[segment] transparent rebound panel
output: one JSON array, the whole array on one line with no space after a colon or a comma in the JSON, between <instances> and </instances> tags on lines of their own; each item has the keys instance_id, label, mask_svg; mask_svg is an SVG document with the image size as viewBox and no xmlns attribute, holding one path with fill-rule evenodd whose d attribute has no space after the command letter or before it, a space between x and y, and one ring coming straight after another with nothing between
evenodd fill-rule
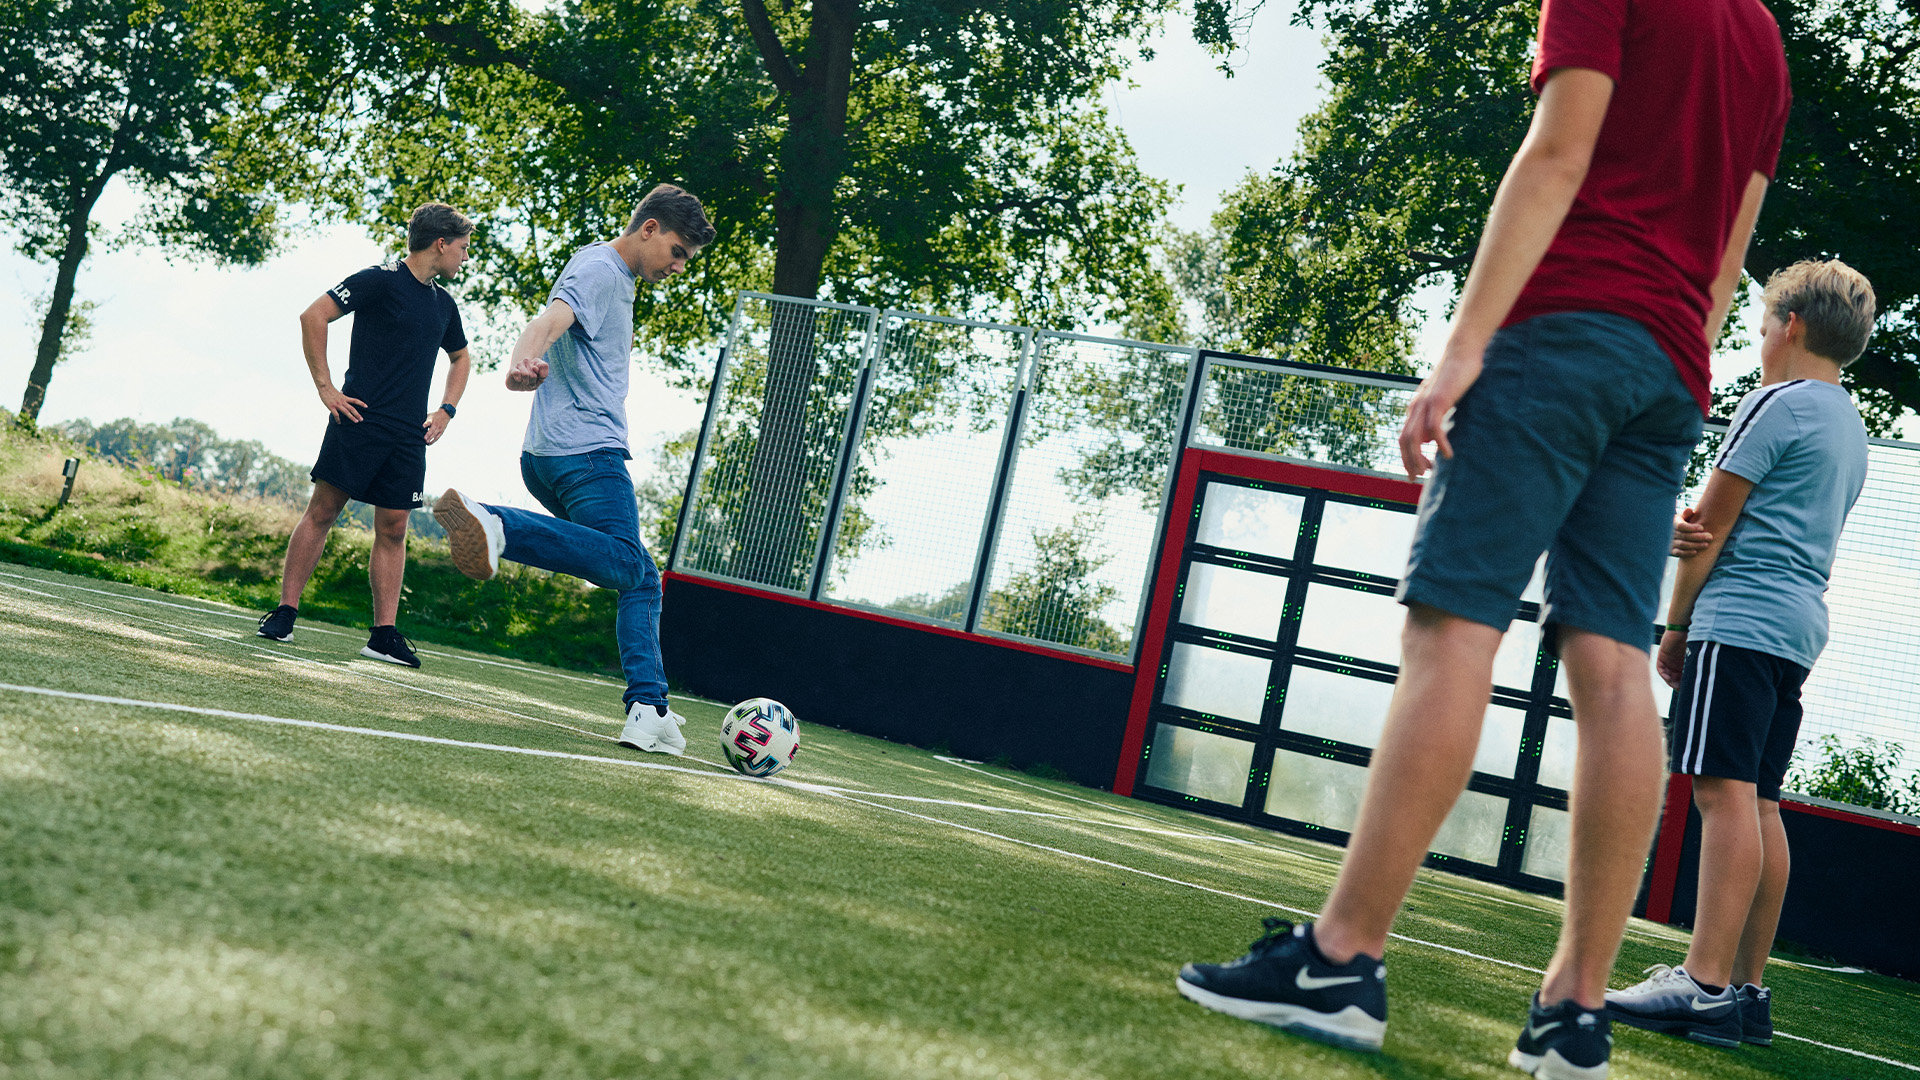
<instances>
[{"instance_id":1,"label":"transparent rebound panel","mask_svg":"<svg viewBox=\"0 0 1920 1080\"><path fill-rule=\"evenodd\" d=\"M1401 471L1397 437L1413 388L1370 386L1297 372L1245 367L1215 359L1209 366L1193 444L1277 455L1311 462L1388 472Z\"/></svg>"},{"instance_id":2,"label":"transparent rebound panel","mask_svg":"<svg viewBox=\"0 0 1920 1080\"><path fill-rule=\"evenodd\" d=\"M1145 783L1149 785L1235 806L1243 801L1254 750L1254 743L1162 723L1157 725Z\"/></svg>"},{"instance_id":3,"label":"transparent rebound panel","mask_svg":"<svg viewBox=\"0 0 1920 1080\"><path fill-rule=\"evenodd\" d=\"M1264 810L1269 815L1350 832L1356 819L1367 780L1367 769L1361 766L1284 750L1275 750L1272 759L1272 768Z\"/></svg>"},{"instance_id":4,"label":"transparent rebound panel","mask_svg":"<svg viewBox=\"0 0 1920 1080\"><path fill-rule=\"evenodd\" d=\"M698 468L698 490L689 512L680 565L687 570L793 591L808 590L859 371L868 350L872 312L801 300L741 296L712 431ZM857 529L843 544L860 542Z\"/></svg>"},{"instance_id":5,"label":"transparent rebound panel","mask_svg":"<svg viewBox=\"0 0 1920 1080\"><path fill-rule=\"evenodd\" d=\"M1290 560L1294 558L1305 501L1300 495L1214 481L1206 485L1195 542L1232 551Z\"/></svg>"},{"instance_id":6,"label":"transparent rebound panel","mask_svg":"<svg viewBox=\"0 0 1920 1080\"><path fill-rule=\"evenodd\" d=\"M1497 864L1508 808L1508 799L1470 790L1463 791L1430 846L1430 851L1490 866Z\"/></svg>"},{"instance_id":7,"label":"transparent rebound panel","mask_svg":"<svg viewBox=\"0 0 1920 1080\"><path fill-rule=\"evenodd\" d=\"M982 630L1121 656L1129 654L1170 468L1191 352L1166 347L1088 340L1042 333L1039 338L1028 411L1002 517Z\"/></svg>"},{"instance_id":8,"label":"transparent rebound panel","mask_svg":"<svg viewBox=\"0 0 1920 1080\"><path fill-rule=\"evenodd\" d=\"M882 322L882 337L858 448L856 470L848 487L825 592L834 598L958 624L965 618L980 539L1028 332L1015 327L966 325L889 312Z\"/></svg>"},{"instance_id":9,"label":"transparent rebound panel","mask_svg":"<svg viewBox=\"0 0 1920 1080\"><path fill-rule=\"evenodd\" d=\"M1289 578L1195 561L1190 565L1182 594L1179 623L1272 642L1279 635Z\"/></svg>"},{"instance_id":10,"label":"transparent rebound panel","mask_svg":"<svg viewBox=\"0 0 1920 1080\"><path fill-rule=\"evenodd\" d=\"M1524 873L1557 881L1565 881L1570 854L1571 838L1570 816L1568 812L1536 804L1531 810L1531 818L1527 833L1521 868Z\"/></svg>"}]
</instances>

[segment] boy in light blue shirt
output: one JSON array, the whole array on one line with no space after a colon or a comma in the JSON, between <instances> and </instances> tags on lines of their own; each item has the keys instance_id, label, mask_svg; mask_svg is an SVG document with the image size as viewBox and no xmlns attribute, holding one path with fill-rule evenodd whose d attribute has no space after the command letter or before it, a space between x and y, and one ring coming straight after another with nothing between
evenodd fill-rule
<instances>
[{"instance_id":1,"label":"boy in light blue shirt","mask_svg":"<svg viewBox=\"0 0 1920 1080\"><path fill-rule=\"evenodd\" d=\"M619 592L615 630L627 686L623 699L626 720L619 743L635 749L679 755L684 752L683 718L669 708L658 628L662 589L657 568L640 538L634 487L626 465L630 453L625 415L636 281L659 282L676 273L715 236L698 198L675 186L662 183L639 203L623 236L576 251L553 286L547 308L530 323L517 342L505 380L508 389L535 393L520 466L527 488L552 515L478 503L450 488L435 506L435 517L447 531L455 565L468 576L482 581L493 576L502 558L580 578Z\"/></svg>"},{"instance_id":2,"label":"boy in light blue shirt","mask_svg":"<svg viewBox=\"0 0 1920 1080\"><path fill-rule=\"evenodd\" d=\"M1695 933L1682 967L1655 966L1653 977L1627 990L1608 992L1608 1013L1616 1021L1720 1046L1771 1043L1771 994L1762 981L1787 885L1789 854L1779 811L1781 788L1801 719L1800 689L1827 640L1828 616L1824 597L1844 521L1862 488L1867 470L1867 433L1839 374L1865 350L1876 303L1870 283L1845 263L1800 262L1770 278L1763 297L1762 386L1741 400L1698 507L1684 512L1676 528L1674 553L1682 557L1655 666L1674 691L1670 750L1673 772L1693 775L1693 799L1703 818Z\"/></svg>"}]
</instances>

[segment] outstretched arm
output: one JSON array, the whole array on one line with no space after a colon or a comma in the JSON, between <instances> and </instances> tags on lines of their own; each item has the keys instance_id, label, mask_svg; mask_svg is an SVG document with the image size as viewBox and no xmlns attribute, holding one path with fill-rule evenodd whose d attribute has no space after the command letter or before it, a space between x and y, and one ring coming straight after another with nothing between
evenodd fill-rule
<instances>
[{"instance_id":1,"label":"outstretched arm","mask_svg":"<svg viewBox=\"0 0 1920 1080\"><path fill-rule=\"evenodd\" d=\"M1710 476L1697 509L1696 520L1711 535L1703 551L1680 560L1667 616L1668 625L1682 627L1663 632L1656 663L1656 671L1669 686L1677 686L1681 677L1688 632L1685 628L1691 620L1694 606L1754 486L1753 482L1732 472L1716 468Z\"/></svg>"},{"instance_id":2,"label":"outstretched arm","mask_svg":"<svg viewBox=\"0 0 1920 1080\"><path fill-rule=\"evenodd\" d=\"M549 374L549 366L543 358L546 351L575 323L574 311L563 300L554 299L543 312L529 323L514 347L506 381L507 388L516 391L536 390Z\"/></svg>"},{"instance_id":3,"label":"outstretched arm","mask_svg":"<svg viewBox=\"0 0 1920 1080\"><path fill-rule=\"evenodd\" d=\"M1417 478L1433 465L1420 450L1425 442L1436 442L1442 456L1452 456L1445 425L1448 413L1479 376L1485 346L1506 317L1554 239L1584 181L1613 90L1613 81L1601 72L1584 68L1560 68L1550 72L1530 127L1497 192L1441 358L1411 401L1399 443L1408 477Z\"/></svg>"},{"instance_id":4,"label":"outstretched arm","mask_svg":"<svg viewBox=\"0 0 1920 1080\"><path fill-rule=\"evenodd\" d=\"M1729 312L1735 289L1740 278L1750 240L1768 185L1766 175L1756 172L1750 176L1725 249L1719 271L1710 289L1710 308L1705 328L1705 339L1710 349L1717 342Z\"/></svg>"},{"instance_id":5,"label":"outstretched arm","mask_svg":"<svg viewBox=\"0 0 1920 1080\"><path fill-rule=\"evenodd\" d=\"M335 422L359 422L362 418L355 406L366 407L364 401L346 396L333 385L328 362L328 325L345 313L331 295L323 294L299 315L303 353L319 397Z\"/></svg>"}]
</instances>

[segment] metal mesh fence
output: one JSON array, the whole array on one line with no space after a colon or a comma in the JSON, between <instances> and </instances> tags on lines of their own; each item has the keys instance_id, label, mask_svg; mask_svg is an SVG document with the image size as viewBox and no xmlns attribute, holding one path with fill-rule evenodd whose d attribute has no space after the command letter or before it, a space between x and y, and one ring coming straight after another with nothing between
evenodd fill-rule
<instances>
[{"instance_id":1,"label":"metal mesh fence","mask_svg":"<svg viewBox=\"0 0 1920 1080\"><path fill-rule=\"evenodd\" d=\"M1399 471L1398 432L1414 387L1383 379L1375 380L1324 373L1303 373L1210 357L1202 386L1203 395L1192 438L1193 444L1300 459L1318 463L1388 472Z\"/></svg>"},{"instance_id":2,"label":"metal mesh fence","mask_svg":"<svg viewBox=\"0 0 1920 1080\"><path fill-rule=\"evenodd\" d=\"M1131 647L1179 431L1185 385L1195 355L1192 350L1045 332L1038 337L1030 400L1006 497L980 629L1102 653L1126 655Z\"/></svg>"},{"instance_id":3,"label":"metal mesh fence","mask_svg":"<svg viewBox=\"0 0 1920 1080\"><path fill-rule=\"evenodd\" d=\"M855 468L843 505L838 544L824 590L834 598L959 625L966 616L1006 428L1031 330L888 312L882 319L882 344L872 373L869 403L864 412Z\"/></svg>"},{"instance_id":4,"label":"metal mesh fence","mask_svg":"<svg viewBox=\"0 0 1920 1080\"><path fill-rule=\"evenodd\" d=\"M694 487L677 566L701 573L798 592L809 590L836 474L848 432L856 383L872 344L875 313L869 309L743 293L737 307L720 395L704 454L694 465Z\"/></svg>"}]
</instances>

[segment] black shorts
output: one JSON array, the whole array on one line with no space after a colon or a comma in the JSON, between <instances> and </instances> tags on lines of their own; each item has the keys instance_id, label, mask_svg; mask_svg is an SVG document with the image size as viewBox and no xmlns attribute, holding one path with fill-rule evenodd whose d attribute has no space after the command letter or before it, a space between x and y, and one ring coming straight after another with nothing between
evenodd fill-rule
<instances>
[{"instance_id":1,"label":"black shorts","mask_svg":"<svg viewBox=\"0 0 1920 1080\"><path fill-rule=\"evenodd\" d=\"M324 481L346 492L350 498L381 508L408 509L421 507L426 461L425 431L399 432L364 420L358 423L329 423L316 464L309 475L314 482Z\"/></svg>"},{"instance_id":2,"label":"black shorts","mask_svg":"<svg viewBox=\"0 0 1920 1080\"><path fill-rule=\"evenodd\" d=\"M1711 641L1688 643L1681 684L1675 689L1671 710L1670 752L1673 772L1754 782L1758 798L1778 800L1802 719L1801 688L1810 670L1783 658L1750 649Z\"/></svg>"}]
</instances>

